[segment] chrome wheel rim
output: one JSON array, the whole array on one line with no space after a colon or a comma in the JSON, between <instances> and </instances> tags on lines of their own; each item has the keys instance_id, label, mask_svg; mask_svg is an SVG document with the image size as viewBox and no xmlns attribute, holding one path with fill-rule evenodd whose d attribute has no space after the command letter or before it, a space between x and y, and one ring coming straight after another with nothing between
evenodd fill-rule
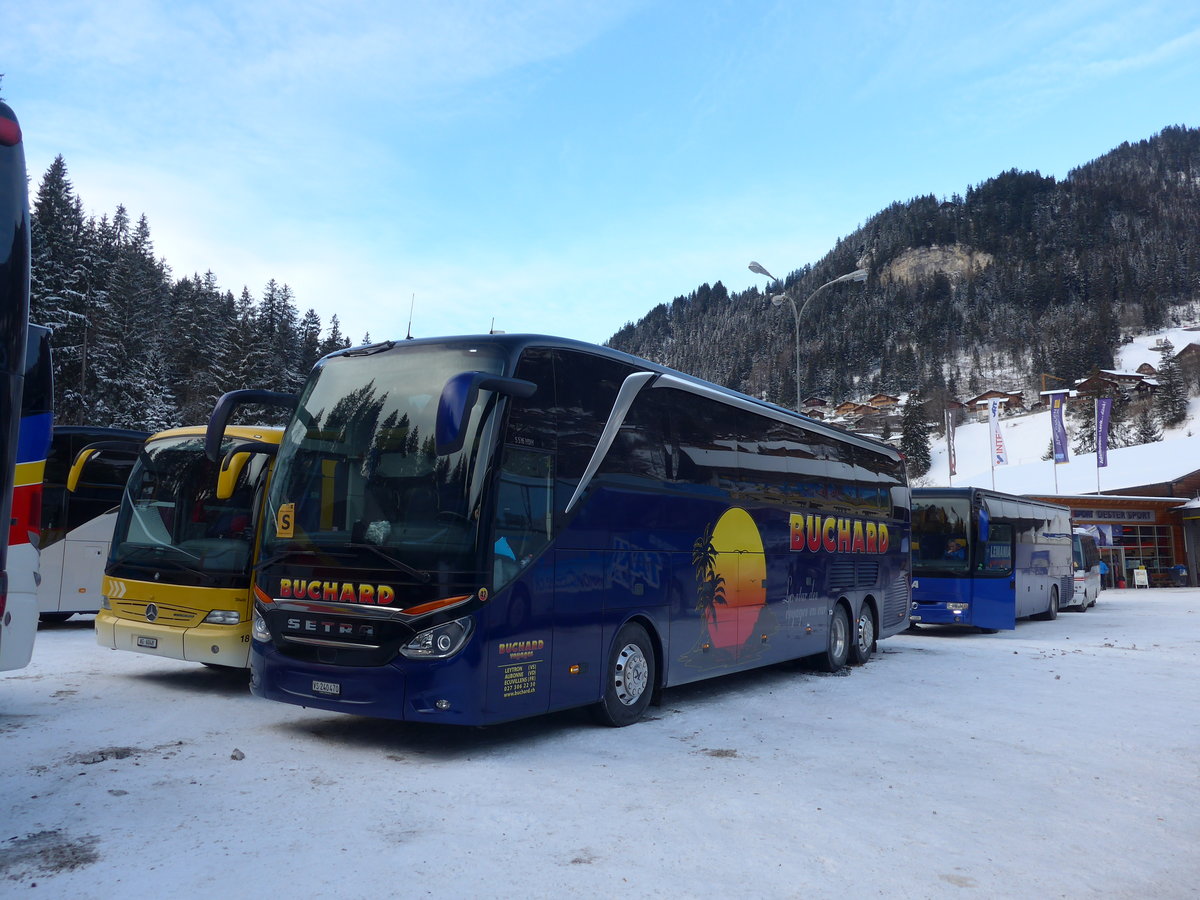
<instances>
[{"instance_id":1,"label":"chrome wheel rim","mask_svg":"<svg viewBox=\"0 0 1200 900\"><path fill-rule=\"evenodd\" d=\"M613 684L617 698L624 706L630 706L636 703L644 693L648 685L649 675L649 667L646 657L638 645L630 643L625 645L618 654L613 675Z\"/></svg>"},{"instance_id":2,"label":"chrome wheel rim","mask_svg":"<svg viewBox=\"0 0 1200 900\"><path fill-rule=\"evenodd\" d=\"M831 653L835 658L840 660L847 651L848 644L847 623L844 615L835 615L832 624L832 631L830 645Z\"/></svg>"},{"instance_id":3,"label":"chrome wheel rim","mask_svg":"<svg viewBox=\"0 0 1200 900\"><path fill-rule=\"evenodd\" d=\"M859 615L857 626L857 639L859 651L864 654L869 651L873 642L873 623L871 617L864 612Z\"/></svg>"}]
</instances>

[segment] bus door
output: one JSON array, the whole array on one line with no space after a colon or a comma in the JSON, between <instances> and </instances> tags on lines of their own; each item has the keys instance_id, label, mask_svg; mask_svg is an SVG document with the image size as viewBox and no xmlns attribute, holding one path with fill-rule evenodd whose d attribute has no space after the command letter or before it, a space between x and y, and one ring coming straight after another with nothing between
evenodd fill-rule
<instances>
[{"instance_id":1,"label":"bus door","mask_svg":"<svg viewBox=\"0 0 1200 900\"><path fill-rule=\"evenodd\" d=\"M1014 528L1009 522L991 521L987 509L980 509L978 520L978 538L976 545L979 555L975 562L971 588L972 624L979 628L1013 630L1016 624L1016 586L1014 568Z\"/></svg>"}]
</instances>

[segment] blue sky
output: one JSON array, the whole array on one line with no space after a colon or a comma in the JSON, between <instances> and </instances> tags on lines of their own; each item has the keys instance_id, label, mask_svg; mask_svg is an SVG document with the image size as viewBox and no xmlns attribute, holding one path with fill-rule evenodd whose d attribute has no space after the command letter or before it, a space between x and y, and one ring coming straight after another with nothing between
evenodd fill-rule
<instances>
[{"instance_id":1,"label":"blue sky","mask_svg":"<svg viewBox=\"0 0 1200 900\"><path fill-rule=\"evenodd\" d=\"M838 240L888 204L926 194L948 197L1013 166L1059 177L1126 140L1145 139L1169 124L1200 125L1200 5L1193 0L1079 0L1005 3L718 0L466 0L362 2L0 0L0 90L22 121L33 188L59 153L90 214L111 213L118 203L148 218L156 248L179 277L212 269L222 287L259 294L270 277L291 285L301 312L314 307L326 325L335 312L350 337L403 338L414 296L413 335L535 331L601 342L663 301L719 280L733 291L763 282L746 269L754 258L779 276L819 259Z\"/></svg>"}]
</instances>

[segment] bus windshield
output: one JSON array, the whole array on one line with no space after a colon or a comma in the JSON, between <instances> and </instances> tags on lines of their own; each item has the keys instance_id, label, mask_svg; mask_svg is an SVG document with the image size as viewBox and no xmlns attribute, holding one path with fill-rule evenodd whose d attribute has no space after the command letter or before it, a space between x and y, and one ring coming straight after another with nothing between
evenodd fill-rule
<instances>
[{"instance_id":1,"label":"bus windshield","mask_svg":"<svg viewBox=\"0 0 1200 900\"><path fill-rule=\"evenodd\" d=\"M161 579L176 584L219 586L235 586L248 575L254 534L255 491L269 463L267 456L256 453L241 471L231 499L217 499L217 466L205 457L203 433L193 435L165 437L149 441L131 471L115 528L108 570L110 575L145 579L147 572L158 572Z\"/></svg>"},{"instance_id":2,"label":"bus windshield","mask_svg":"<svg viewBox=\"0 0 1200 900\"><path fill-rule=\"evenodd\" d=\"M426 346L404 345L401 352L354 352L329 359L312 375L281 447L269 499L262 554L264 563L294 553L330 552L359 556L354 565L399 570L425 583L439 573L467 574L478 569L479 503L486 459L495 440L496 393L480 389L472 407L461 409L461 448L439 455L436 439L439 406L450 379L469 371L502 376L506 358L497 348L454 342Z\"/></svg>"},{"instance_id":3,"label":"bus windshield","mask_svg":"<svg viewBox=\"0 0 1200 900\"><path fill-rule=\"evenodd\" d=\"M931 497L914 494L912 512L912 563L914 576L968 572L971 567L972 548L970 499L965 496Z\"/></svg>"}]
</instances>

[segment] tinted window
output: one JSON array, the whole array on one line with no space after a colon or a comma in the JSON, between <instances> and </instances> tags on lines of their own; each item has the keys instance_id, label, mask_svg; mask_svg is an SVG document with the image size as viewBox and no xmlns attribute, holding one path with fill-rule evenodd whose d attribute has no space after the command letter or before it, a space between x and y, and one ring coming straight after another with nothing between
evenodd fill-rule
<instances>
[{"instance_id":1,"label":"tinted window","mask_svg":"<svg viewBox=\"0 0 1200 900\"><path fill-rule=\"evenodd\" d=\"M669 453L667 435L669 419L669 408L661 390L642 389L630 408L599 470L600 474L638 478L661 482L669 480L673 472L672 458Z\"/></svg>"},{"instance_id":2,"label":"tinted window","mask_svg":"<svg viewBox=\"0 0 1200 900\"><path fill-rule=\"evenodd\" d=\"M558 425L559 477L578 483L593 455L602 431L610 416L618 392L626 377L635 370L630 366L600 357L560 350L553 353L555 363L556 407Z\"/></svg>"},{"instance_id":3,"label":"tinted window","mask_svg":"<svg viewBox=\"0 0 1200 900\"><path fill-rule=\"evenodd\" d=\"M738 436L737 414L733 409L704 397L681 391L665 391L670 394L672 428L677 445L679 463L675 476L678 481L729 491L735 487L738 476L737 456Z\"/></svg>"},{"instance_id":4,"label":"tinted window","mask_svg":"<svg viewBox=\"0 0 1200 900\"><path fill-rule=\"evenodd\" d=\"M497 490L493 552L493 576L496 588L506 584L537 556L550 540L552 533L553 468L551 454L543 451L519 448L509 445L504 448Z\"/></svg>"},{"instance_id":5,"label":"tinted window","mask_svg":"<svg viewBox=\"0 0 1200 900\"><path fill-rule=\"evenodd\" d=\"M537 385L536 391L528 398L510 398L508 429L506 442L521 446L553 451L557 445L557 406L554 377L554 362L550 350L533 348L523 352L514 373L516 378L529 381Z\"/></svg>"}]
</instances>

